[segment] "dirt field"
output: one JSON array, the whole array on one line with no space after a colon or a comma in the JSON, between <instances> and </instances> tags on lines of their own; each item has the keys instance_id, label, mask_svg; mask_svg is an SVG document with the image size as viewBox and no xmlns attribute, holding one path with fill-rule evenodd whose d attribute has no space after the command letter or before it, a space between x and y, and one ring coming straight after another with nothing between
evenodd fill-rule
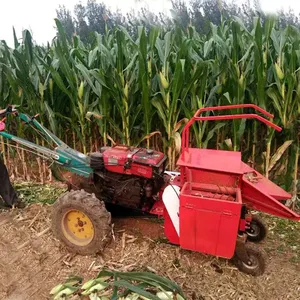
<instances>
[{"instance_id":1,"label":"dirt field","mask_svg":"<svg viewBox=\"0 0 300 300\"><path fill-rule=\"evenodd\" d=\"M228 261L182 250L165 242L162 224L156 220L131 218L114 219L114 228L115 238L102 256L86 257L70 255L51 235L49 213L52 206L33 204L26 209L10 211L1 211L0 217L0 299L13 300L19 300L28 299L35 300L49 299L49 292L52 287L64 280L70 275L81 275L86 279L94 276L104 267L120 270L151 270L166 276L180 284L189 299L300 299L300 273L298 240L300 228L298 224L293 224L287 229L286 223L275 224L273 219L267 219L271 229L267 240L263 247L267 250L269 257L267 270L264 276L256 278L240 273ZM282 228L288 230L288 234L282 234Z\"/></svg>"}]
</instances>

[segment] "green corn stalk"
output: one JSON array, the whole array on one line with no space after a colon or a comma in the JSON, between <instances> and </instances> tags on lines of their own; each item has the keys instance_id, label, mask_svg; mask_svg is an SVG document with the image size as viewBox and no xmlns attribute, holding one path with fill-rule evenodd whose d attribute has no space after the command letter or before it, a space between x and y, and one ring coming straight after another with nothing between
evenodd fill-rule
<instances>
[{"instance_id":1,"label":"green corn stalk","mask_svg":"<svg viewBox=\"0 0 300 300\"><path fill-rule=\"evenodd\" d=\"M169 31L150 26L149 30L142 27L137 29L137 35L134 39L121 25L102 34L94 33L93 43L81 41L77 35L69 43L61 24L56 20L58 34L51 44L40 46L33 43L31 34L25 30L21 40L17 40L17 33L13 31L15 48L9 48L5 42L0 42L0 106L4 107L8 104L19 104L24 111L32 115L40 112L40 120L61 138L65 139L67 131L72 135L68 140L72 147L79 147L86 153L89 145L97 144L95 131L99 131L103 141L98 142L105 145L111 142L119 142L134 145L144 141L147 147L153 147L153 135L162 136L155 140L155 145L168 154L170 168L174 168L181 142L180 133L186 121L199 107L239 103L254 103L274 114L274 122L285 129L280 134L267 129L255 121L243 122L239 120L224 123L202 122L193 126L191 144L195 146L208 147L213 144L220 148L225 147L222 139L227 141L232 140L233 150L242 150L243 145L247 145L253 162L265 151L266 159L264 169L267 176L271 175L269 169L273 154L287 141L293 140L293 147L296 147L298 130L296 125L299 118L300 72L300 53L299 30L290 26L280 30L274 18L267 17L262 24L260 18L255 18L251 27L247 29L238 18L225 20L219 26L210 24L210 31L205 35L196 32L192 26L186 32L175 26ZM290 151L287 174L295 174L297 151ZM85 118L89 112L99 116L94 124ZM258 140L258 136L268 142L265 149ZM34 133L27 130L30 139L35 139ZM160 144L161 138L165 142Z\"/></svg>"}]
</instances>

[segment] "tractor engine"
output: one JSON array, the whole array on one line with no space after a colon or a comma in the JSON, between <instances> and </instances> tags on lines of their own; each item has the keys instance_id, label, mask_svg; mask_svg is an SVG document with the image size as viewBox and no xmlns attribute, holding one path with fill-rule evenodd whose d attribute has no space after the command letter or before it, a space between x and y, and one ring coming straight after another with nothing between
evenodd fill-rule
<instances>
[{"instance_id":1,"label":"tractor engine","mask_svg":"<svg viewBox=\"0 0 300 300\"><path fill-rule=\"evenodd\" d=\"M153 150L123 146L117 146L113 147L102 147L100 151L90 155L90 165L94 172L94 183L103 201L130 208L148 211L152 206L156 200L158 193L164 184L164 175L166 160L166 156L162 153Z\"/></svg>"}]
</instances>

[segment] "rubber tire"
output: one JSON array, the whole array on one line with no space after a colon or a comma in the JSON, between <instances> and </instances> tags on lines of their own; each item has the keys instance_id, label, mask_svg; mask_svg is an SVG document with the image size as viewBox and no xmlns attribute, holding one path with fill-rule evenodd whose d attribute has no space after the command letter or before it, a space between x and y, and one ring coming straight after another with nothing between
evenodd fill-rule
<instances>
[{"instance_id":1,"label":"rubber tire","mask_svg":"<svg viewBox=\"0 0 300 300\"><path fill-rule=\"evenodd\" d=\"M254 222L255 222L257 226L258 226L260 231L258 235L256 236L252 236L248 234L248 230L246 231L247 235L247 240L251 241L252 242L258 243L262 241L266 238L268 232L268 228L264 221L259 217L253 214L251 223Z\"/></svg>"},{"instance_id":2,"label":"rubber tire","mask_svg":"<svg viewBox=\"0 0 300 300\"><path fill-rule=\"evenodd\" d=\"M246 264L235 254L234 259L233 257L233 262L238 269L242 272L253 276L260 276L265 272L267 256L265 251L257 246L256 244L248 243L245 244L245 245L248 255L254 256L256 259L258 264L256 268L254 268L250 267Z\"/></svg>"},{"instance_id":3,"label":"rubber tire","mask_svg":"<svg viewBox=\"0 0 300 300\"><path fill-rule=\"evenodd\" d=\"M83 190L77 190L68 192L59 197L57 201L53 204L52 215L52 230L56 238L65 245L69 252L70 252L82 255L87 255L96 254L104 249L110 240L112 235L111 218L111 214L106 209L103 201L101 201L95 197L95 195L87 193ZM61 227L62 219L65 214L70 208L80 210L89 217L93 224L94 228L94 239L86 246L79 246L74 244L67 239L64 234Z\"/></svg>"}]
</instances>

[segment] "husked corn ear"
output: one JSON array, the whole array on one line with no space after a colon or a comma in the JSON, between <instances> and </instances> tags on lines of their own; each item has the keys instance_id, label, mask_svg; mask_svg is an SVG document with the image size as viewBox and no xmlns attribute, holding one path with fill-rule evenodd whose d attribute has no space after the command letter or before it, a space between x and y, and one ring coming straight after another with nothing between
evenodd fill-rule
<instances>
[{"instance_id":1,"label":"husked corn ear","mask_svg":"<svg viewBox=\"0 0 300 300\"><path fill-rule=\"evenodd\" d=\"M140 299L140 296L139 295L135 293L130 293L132 294L127 295L125 299L126 300L136 300Z\"/></svg>"},{"instance_id":2,"label":"husked corn ear","mask_svg":"<svg viewBox=\"0 0 300 300\"><path fill-rule=\"evenodd\" d=\"M90 288L97 283L96 279L92 279L88 281L82 286L82 289L86 290Z\"/></svg>"},{"instance_id":3,"label":"husked corn ear","mask_svg":"<svg viewBox=\"0 0 300 300\"><path fill-rule=\"evenodd\" d=\"M94 291L96 291L94 290L100 291L106 288L107 286L108 285L104 285L100 283L97 284L91 288L89 289Z\"/></svg>"},{"instance_id":4,"label":"husked corn ear","mask_svg":"<svg viewBox=\"0 0 300 300\"><path fill-rule=\"evenodd\" d=\"M72 294L73 294L74 290L74 289L68 287L62 290L55 296L54 300L63 299L63 296L68 296Z\"/></svg>"},{"instance_id":5,"label":"husked corn ear","mask_svg":"<svg viewBox=\"0 0 300 300\"><path fill-rule=\"evenodd\" d=\"M167 291L165 292L159 292L155 295L159 298L163 300L168 300L173 299L174 295L173 292Z\"/></svg>"},{"instance_id":6,"label":"husked corn ear","mask_svg":"<svg viewBox=\"0 0 300 300\"><path fill-rule=\"evenodd\" d=\"M108 285L104 285L100 283L97 283L97 280L96 283L97 284L93 284L87 289L83 292L82 291L82 295L88 295L95 292L96 291L100 291L106 288L107 286Z\"/></svg>"},{"instance_id":7,"label":"husked corn ear","mask_svg":"<svg viewBox=\"0 0 300 300\"><path fill-rule=\"evenodd\" d=\"M51 295L57 294L59 292L64 288L64 285L62 284L60 284L58 285L53 288L52 289L50 292Z\"/></svg>"}]
</instances>

